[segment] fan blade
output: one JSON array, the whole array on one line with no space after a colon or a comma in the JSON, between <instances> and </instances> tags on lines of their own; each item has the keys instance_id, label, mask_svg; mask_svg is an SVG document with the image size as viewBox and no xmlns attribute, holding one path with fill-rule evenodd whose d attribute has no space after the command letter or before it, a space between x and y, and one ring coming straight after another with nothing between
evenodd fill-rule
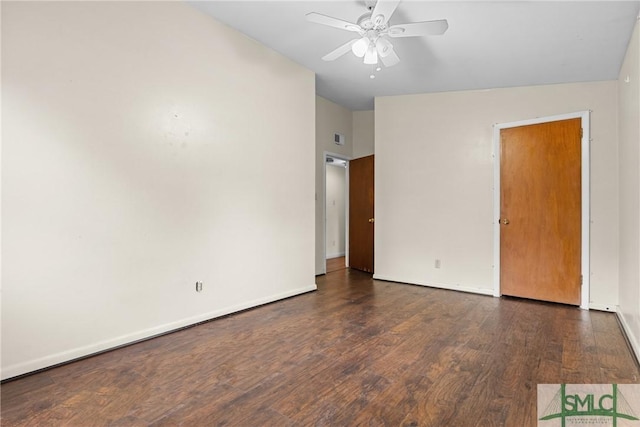
<instances>
[{"instance_id":1,"label":"fan blade","mask_svg":"<svg viewBox=\"0 0 640 427\"><path fill-rule=\"evenodd\" d=\"M350 22L324 15L313 12L307 14L306 17L308 21L324 25L341 29L354 32L363 33L363 29L358 25Z\"/></svg>"},{"instance_id":2,"label":"fan blade","mask_svg":"<svg viewBox=\"0 0 640 427\"><path fill-rule=\"evenodd\" d=\"M401 0L378 0L374 9L371 15L371 20L376 26L380 26L387 23L389 19L394 12Z\"/></svg>"},{"instance_id":3,"label":"fan blade","mask_svg":"<svg viewBox=\"0 0 640 427\"><path fill-rule=\"evenodd\" d=\"M327 61L332 61L336 59L350 51L353 44L360 40L359 37L348 42L322 57L322 60Z\"/></svg>"},{"instance_id":4,"label":"fan blade","mask_svg":"<svg viewBox=\"0 0 640 427\"><path fill-rule=\"evenodd\" d=\"M389 27L387 34L391 37L408 37L434 35L442 35L448 30L448 24L447 20L435 20L433 21L428 21L395 25Z\"/></svg>"},{"instance_id":5,"label":"fan blade","mask_svg":"<svg viewBox=\"0 0 640 427\"><path fill-rule=\"evenodd\" d=\"M384 57L380 56L380 57L385 67L390 67L397 64L400 60L398 56L393 49Z\"/></svg>"}]
</instances>

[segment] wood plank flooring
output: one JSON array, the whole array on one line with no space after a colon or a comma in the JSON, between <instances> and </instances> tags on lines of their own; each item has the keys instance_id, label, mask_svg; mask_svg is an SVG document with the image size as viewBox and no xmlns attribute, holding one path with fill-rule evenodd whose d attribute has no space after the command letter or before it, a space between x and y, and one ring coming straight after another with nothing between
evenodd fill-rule
<instances>
[{"instance_id":1,"label":"wood plank flooring","mask_svg":"<svg viewBox=\"0 0 640 427\"><path fill-rule=\"evenodd\" d=\"M522 300L489 297L372 280L366 273L344 269L316 278L320 290L265 306L6 383L1 386L1 425L6 426L309 426L536 426L536 384L541 383L639 383L640 373L613 314Z\"/></svg>"},{"instance_id":2,"label":"wood plank flooring","mask_svg":"<svg viewBox=\"0 0 640 427\"><path fill-rule=\"evenodd\" d=\"M326 259L326 272L329 273L335 272L347 268L345 264L345 256L341 256L343 257L338 257L334 258Z\"/></svg>"}]
</instances>

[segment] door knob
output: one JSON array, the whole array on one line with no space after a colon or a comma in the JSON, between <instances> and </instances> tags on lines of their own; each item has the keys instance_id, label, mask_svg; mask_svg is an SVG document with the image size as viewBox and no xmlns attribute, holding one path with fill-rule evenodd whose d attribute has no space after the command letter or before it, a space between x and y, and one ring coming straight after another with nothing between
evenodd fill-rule
<instances>
[{"instance_id":1,"label":"door knob","mask_svg":"<svg viewBox=\"0 0 640 427\"><path fill-rule=\"evenodd\" d=\"M370 223L374 223L374 218L371 218L367 221Z\"/></svg>"},{"instance_id":2,"label":"door knob","mask_svg":"<svg viewBox=\"0 0 640 427\"><path fill-rule=\"evenodd\" d=\"M503 225L507 225L511 222L506 218L502 219L499 219L499 223L502 223Z\"/></svg>"}]
</instances>

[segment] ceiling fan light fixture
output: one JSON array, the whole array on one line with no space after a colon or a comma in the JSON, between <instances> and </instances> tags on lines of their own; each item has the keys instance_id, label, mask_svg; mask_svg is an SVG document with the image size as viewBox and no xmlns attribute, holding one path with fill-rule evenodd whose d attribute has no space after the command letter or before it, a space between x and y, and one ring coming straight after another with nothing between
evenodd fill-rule
<instances>
[{"instance_id":1,"label":"ceiling fan light fixture","mask_svg":"<svg viewBox=\"0 0 640 427\"><path fill-rule=\"evenodd\" d=\"M374 65L378 63L378 54L375 43L370 43L364 56L364 63L370 65Z\"/></svg>"},{"instance_id":2,"label":"ceiling fan light fixture","mask_svg":"<svg viewBox=\"0 0 640 427\"><path fill-rule=\"evenodd\" d=\"M364 37L354 43L351 48L353 53L358 57L360 58L364 57L370 45L370 42L368 38Z\"/></svg>"},{"instance_id":3,"label":"ceiling fan light fixture","mask_svg":"<svg viewBox=\"0 0 640 427\"><path fill-rule=\"evenodd\" d=\"M377 41L377 43L376 43L378 55L383 58L388 56L391 52L393 50L393 46L389 41L382 37L380 37Z\"/></svg>"}]
</instances>

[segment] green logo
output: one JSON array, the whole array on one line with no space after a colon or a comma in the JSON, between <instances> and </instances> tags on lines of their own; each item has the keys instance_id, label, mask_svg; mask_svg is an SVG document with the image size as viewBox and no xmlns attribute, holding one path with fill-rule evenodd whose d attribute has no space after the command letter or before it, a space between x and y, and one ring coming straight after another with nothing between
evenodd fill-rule
<instances>
[{"instance_id":1,"label":"green logo","mask_svg":"<svg viewBox=\"0 0 640 427\"><path fill-rule=\"evenodd\" d=\"M572 423L594 424L610 423L615 427L617 427L617 419L638 420L629 403L616 384L612 384L611 394L607 392L601 393L581 393L577 392L568 394L566 390L566 384L561 384L559 389L543 412L543 416L538 420L545 421L560 418L562 427L565 427L567 418L571 418Z\"/></svg>"}]
</instances>

